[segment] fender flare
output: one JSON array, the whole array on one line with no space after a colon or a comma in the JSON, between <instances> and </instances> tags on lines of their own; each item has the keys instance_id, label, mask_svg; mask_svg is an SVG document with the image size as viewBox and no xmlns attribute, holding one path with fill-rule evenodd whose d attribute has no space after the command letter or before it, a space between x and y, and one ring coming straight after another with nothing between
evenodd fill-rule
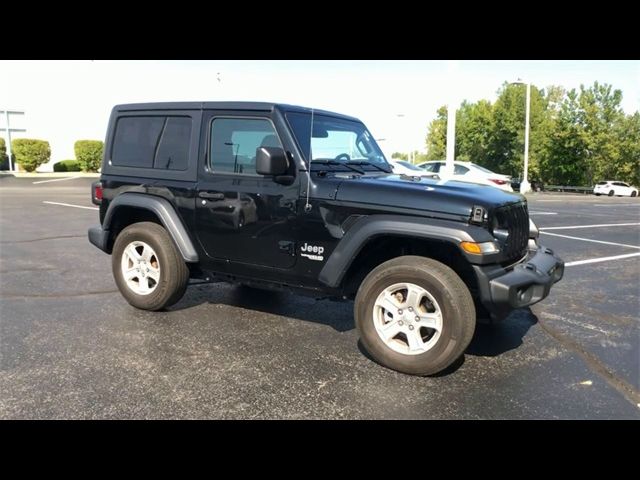
<instances>
[{"instance_id":1,"label":"fender flare","mask_svg":"<svg viewBox=\"0 0 640 480\"><path fill-rule=\"evenodd\" d=\"M455 244L457 248L462 241L483 242L495 240L491 234L483 228L458 222L418 217L395 215L373 215L359 219L345 234L331 254L319 275L319 280L324 284L330 287L335 288L339 286L355 258L367 242L373 238L386 235L401 236L443 241ZM478 259L460 250L471 263L478 263Z\"/></svg>"},{"instance_id":2,"label":"fender flare","mask_svg":"<svg viewBox=\"0 0 640 480\"><path fill-rule=\"evenodd\" d=\"M140 208L150 211L156 215L164 227L169 233L185 262L191 263L195 263L199 261L199 256L183 223L175 209L167 199L151 195L138 193L127 192L119 195L111 201L105 215L102 227L105 231L109 230L114 215L118 208L125 206Z\"/></svg>"}]
</instances>

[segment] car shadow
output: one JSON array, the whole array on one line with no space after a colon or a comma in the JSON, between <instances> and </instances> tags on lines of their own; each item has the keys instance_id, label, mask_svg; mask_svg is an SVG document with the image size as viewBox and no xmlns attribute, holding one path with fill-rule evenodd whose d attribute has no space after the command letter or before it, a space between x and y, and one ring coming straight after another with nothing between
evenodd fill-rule
<instances>
[{"instance_id":1,"label":"car shadow","mask_svg":"<svg viewBox=\"0 0 640 480\"><path fill-rule=\"evenodd\" d=\"M231 285L223 283L190 287L181 301L167 310L172 311L187 309L204 303L215 304L222 304L269 314L289 317L304 321L326 325L339 332L351 331L355 328L353 316L353 302L341 302L324 299L320 300L311 297L285 292L262 290L240 285Z\"/></svg>"},{"instance_id":2,"label":"car shadow","mask_svg":"<svg viewBox=\"0 0 640 480\"><path fill-rule=\"evenodd\" d=\"M278 315L328 326L339 332L345 332L355 329L353 314L353 301L341 302L326 300L320 300L292 293L262 290L240 285L219 284L190 287L182 300L167 310L178 311L206 303L227 305L274 315ZM475 333L465 353L448 368L433 377L447 376L459 369L464 363L465 355L481 357L494 357L519 347L528 331L538 320L529 308L512 311L504 320L493 324L477 323ZM373 360L359 341L358 346L363 355Z\"/></svg>"},{"instance_id":3,"label":"car shadow","mask_svg":"<svg viewBox=\"0 0 640 480\"><path fill-rule=\"evenodd\" d=\"M429 377L435 378L444 377L456 372L464 364L466 355L481 357L494 357L519 347L530 328L538 322L537 318L529 308L512 311L509 316L500 322L491 324L483 323L477 323L474 335L464 354L462 355L447 368ZM358 346L361 353L370 360L377 363L365 349L359 339Z\"/></svg>"},{"instance_id":4,"label":"car shadow","mask_svg":"<svg viewBox=\"0 0 640 480\"><path fill-rule=\"evenodd\" d=\"M509 314L507 318L499 322L491 324L477 324L473 338L465 353L474 356L481 356L492 357L500 355L510 350L516 349L523 343L523 339L531 327L538 322L537 318L528 307L515 310Z\"/></svg>"}]
</instances>

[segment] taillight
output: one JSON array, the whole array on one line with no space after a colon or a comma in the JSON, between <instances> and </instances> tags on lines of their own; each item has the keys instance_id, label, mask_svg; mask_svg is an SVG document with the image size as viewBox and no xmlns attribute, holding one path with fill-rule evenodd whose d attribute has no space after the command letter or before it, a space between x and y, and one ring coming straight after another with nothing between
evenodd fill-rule
<instances>
[{"instance_id":1,"label":"taillight","mask_svg":"<svg viewBox=\"0 0 640 480\"><path fill-rule=\"evenodd\" d=\"M92 183L92 203L96 205L100 205L102 201L103 197L103 189L100 181Z\"/></svg>"},{"instance_id":2,"label":"taillight","mask_svg":"<svg viewBox=\"0 0 640 480\"><path fill-rule=\"evenodd\" d=\"M499 185L503 185L509 182L499 179L490 179L488 180L494 183Z\"/></svg>"}]
</instances>

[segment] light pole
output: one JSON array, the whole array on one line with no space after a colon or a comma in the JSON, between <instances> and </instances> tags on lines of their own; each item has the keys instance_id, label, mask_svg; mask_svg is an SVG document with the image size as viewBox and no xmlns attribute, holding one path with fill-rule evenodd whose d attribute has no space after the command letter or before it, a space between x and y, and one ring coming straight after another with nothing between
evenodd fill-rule
<instances>
[{"instance_id":1,"label":"light pole","mask_svg":"<svg viewBox=\"0 0 640 480\"><path fill-rule=\"evenodd\" d=\"M407 120L406 119L406 117L404 113L397 113L395 117L403 120ZM407 160L410 162L412 162L411 158L412 154L410 150L407 154ZM405 122L401 122L404 124L405 128L405 133L406 131L406 121ZM405 144L408 145L409 143Z\"/></svg>"},{"instance_id":2,"label":"light pole","mask_svg":"<svg viewBox=\"0 0 640 480\"><path fill-rule=\"evenodd\" d=\"M530 116L530 100L531 82L525 82L521 79L519 79L511 84L526 84L526 100L525 123L525 135L524 158L524 165L523 178L520 185L520 193L524 194L531 191L531 187L528 178L528 162L529 140Z\"/></svg>"},{"instance_id":3,"label":"light pole","mask_svg":"<svg viewBox=\"0 0 640 480\"><path fill-rule=\"evenodd\" d=\"M12 156L11 143L12 142L11 135L12 132L26 132L26 130L21 128L12 128L10 125L9 115L23 115L26 113L23 111L13 111L6 109L8 110L0 110L0 114L4 114L5 118L6 128L0 128L0 131L6 131L7 135L6 147L8 156L9 164L9 171L17 171L17 167L13 164L12 160Z\"/></svg>"},{"instance_id":4,"label":"light pole","mask_svg":"<svg viewBox=\"0 0 640 480\"><path fill-rule=\"evenodd\" d=\"M414 148L415 144L413 144L411 139L411 135L409 132L409 139L405 139L403 145L409 149L407 155L407 159L411 164L415 163L417 156L421 150L421 148L418 144L417 148ZM412 120L416 121L416 114L411 114L407 115L403 113L396 113L395 117L403 120L404 128L404 133L408 132L407 123Z\"/></svg>"}]
</instances>

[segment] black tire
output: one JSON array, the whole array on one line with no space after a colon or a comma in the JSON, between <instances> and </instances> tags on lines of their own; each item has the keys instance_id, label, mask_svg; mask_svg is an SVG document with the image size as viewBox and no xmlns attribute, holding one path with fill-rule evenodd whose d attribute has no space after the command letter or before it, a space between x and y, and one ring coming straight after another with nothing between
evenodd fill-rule
<instances>
[{"instance_id":1,"label":"black tire","mask_svg":"<svg viewBox=\"0 0 640 480\"><path fill-rule=\"evenodd\" d=\"M595 193L596 196L600 196L602 194L599 193Z\"/></svg>"},{"instance_id":2,"label":"black tire","mask_svg":"<svg viewBox=\"0 0 640 480\"><path fill-rule=\"evenodd\" d=\"M637 196L637 192L636 191L632 191L630 196L632 197L636 197Z\"/></svg>"},{"instance_id":3,"label":"black tire","mask_svg":"<svg viewBox=\"0 0 640 480\"><path fill-rule=\"evenodd\" d=\"M611 197L614 195L614 191L612 189L610 192L609 190L608 196Z\"/></svg>"},{"instance_id":4,"label":"black tire","mask_svg":"<svg viewBox=\"0 0 640 480\"><path fill-rule=\"evenodd\" d=\"M432 259L416 256L403 256L384 262L369 273L359 287L355 300L354 311L355 321L363 346L376 361L389 368L405 373L416 375L431 375L442 371L452 364L464 353L474 335L476 320L476 313L473 300L467 287L457 274L449 267ZM377 333L373 319L374 304L379 294L386 288L394 284L403 282L413 283L428 291L438 303L442 311L443 322L442 331L436 344L428 351L415 355L402 354L387 346Z\"/></svg>"},{"instance_id":5,"label":"black tire","mask_svg":"<svg viewBox=\"0 0 640 480\"><path fill-rule=\"evenodd\" d=\"M128 226L119 233L114 244L112 255L112 269L115 281L121 293L130 304L139 309L155 311L160 310L174 304L180 300L184 294L189 280L189 270L181 255L167 231L161 226L152 222L140 222ZM142 295L138 294L128 287L122 275L121 266L122 255L126 247L133 241L141 241L147 243L157 254L160 267L160 279L155 289L149 295Z\"/></svg>"}]
</instances>

